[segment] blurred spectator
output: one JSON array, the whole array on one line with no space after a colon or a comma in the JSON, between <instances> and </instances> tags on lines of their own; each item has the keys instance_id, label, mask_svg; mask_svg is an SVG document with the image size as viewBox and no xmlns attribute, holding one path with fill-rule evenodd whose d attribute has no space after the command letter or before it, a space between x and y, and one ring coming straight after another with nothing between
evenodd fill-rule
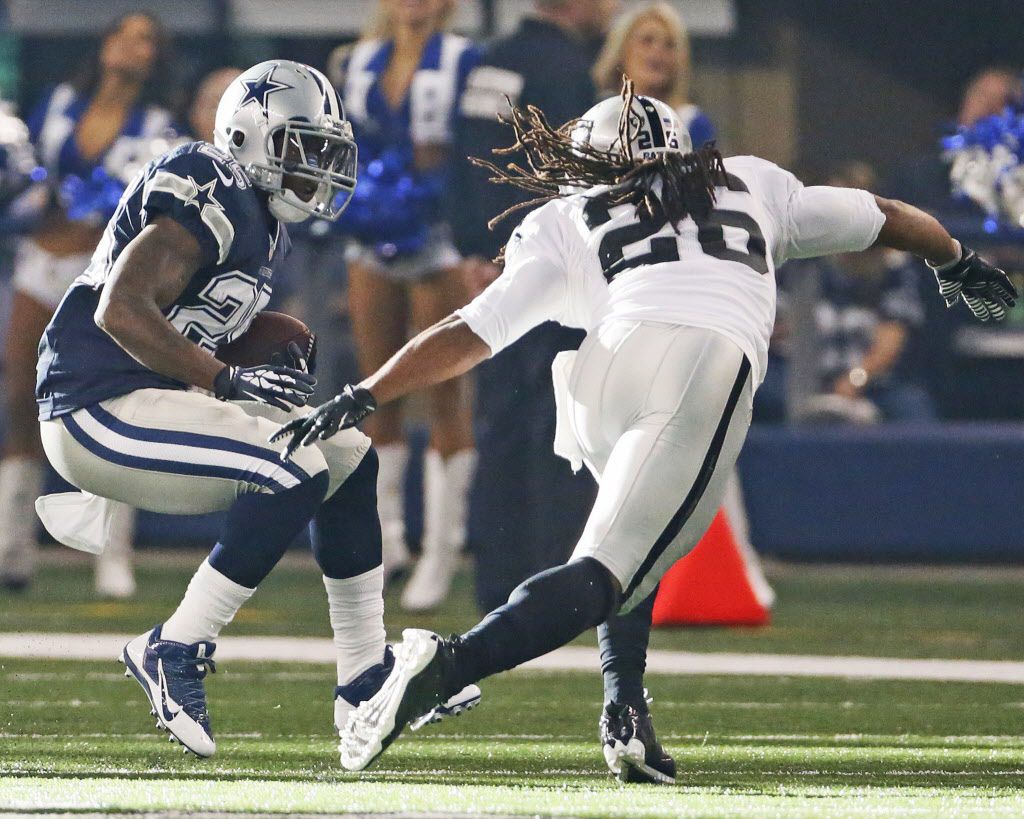
<instances>
[{"instance_id":1,"label":"blurred spectator","mask_svg":"<svg viewBox=\"0 0 1024 819\"><path fill-rule=\"evenodd\" d=\"M1008 67L991 67L983 70L972 78L965 89L957 119L957 125L968 126L985 117L1002 113L1005 108L1012 103L1021 101L1022 93L1021 75L1019 71Z\"/></svg>"},{"instance_id":2,"label":"blurred spectator","mask_svg":"<svg viewBox=\"0 0 1024 819\"><path fill-rule=\"evenodd\" d=\"M694 146L698 147L715 138L715 129L708 117L688 98L691 73L689 36L683 21L676 10L666 2L654 2L639 6L621 17L614 25L598 58L592 74L601 97L618 95L624 74L633 80L636 93L657 98L674 107L690 134Z\"/></svg>"},{"instance_id":3,"label":"blurred spectator","mask_svg":"<svg viewBox=\"0 0 1024 819\"><path fill-rule=\"evenodd\" d=\"M892 195L931 210L949 210L953 205L950 194L949 166L943 161L938 144L939 134L937 130L935 148L922 156L915 157L900 163L894 169L890 186ZM987 116L1000 113L1009 104L1023 102L1020 70L1001 66L993 66L984 69L973 76L966 86L959 105L955 123L948 124L943 130L947 132L958 126L968 126ZM967 205L970 210L975 210L974 205Z\"/></svg>"},{"instance_id":4,"label":"blurred spectator","mask_svg":"<svg viewBox=\"0 0 1024 819\"><path fill-rule=\"evenodd\" d=\"M908 364L911 339L926 317L918 288L923 269L907 255L876 246L859 253L842 254L824 259L794 263L786 268L786 277L819 276L819 297L814 312L819 352L818 369L820 395L812 397L800 411L801 419L860 422L931 420L936 416L933 401ZM851 163L829 180L829 185L876 189L874 171L864 163Z\"/></svg>"},{"instance_id":5,"label":"blurred spectator","mask_svg":"<svg viewBox=\"0 0 1024 819\"><path fill-rule=\"evenodd\" d=\"M190 133L195 139L213 143L217 108L221 97L232 81L242 73L241 69L234 67L223 67L210 72L201 81L190 104L187 117Z\"/></svg>"},{"instance_id":6,"label":"blurred spectator","mask_svg":"<svg viewBox=\"0 0 1024 819\"><path fill-rule=\"evenodd\" d=\"M470 537L476 559L476 599L485 612L503 603L518 583L538 571L564 561L579 534L594 496L593 480L586 474L572 475L568 465L552 453L555 414L550 365L557 352L578 347L583 334L546 323L479 367L475 413L479 464L471 502ZM538 0L515 32L493 43L469 78L457 130L456 156L490 157L491 148L510 144L510 132L497 121L497 113L509 111L507 97L517 106L538 105L555 125L580 116L595 100L587 42L604 31L617 4L595 0ZM501 272L492 262L508 238L517 219L506 220L490 232L487 220L525 199L520 191L488 183L488 173L461 161L456 165L450 200L456 244L466 258L464 272L473 296Z\"/></svg>"},{"instance_id":7,"label":"blurred spectator","mask_svg":"<svg viewBox=\"0 0 1024 819\"><path fill-rule=\"evenodd\" d=\"M375 371L408 340L410 326L419 331L452 312L464 302L458 266L461 258L452 243L448 226L437 219L449 164L452 121L469 72L479 57L469 40L443 31L455 8L453 0L379 0L376 21L341 61L341 94L359 146L359 185L339 228L352 238L347 253L350 313L360 367L365 374ZM465 537L466 496L475 464L470 410L461 379L437 386L429 392L432 415L431 438L424 465L424 528L422 555L401 597L407 610L428 610L445 600ZM400 490L408 456L399 404L391 404L375 413L368 427L380 459L378 490L387 574L407 561Z\"/></svg>"},{"instance_id":8,"label":"blurred spectator","mask_svg":"<svg viewBox=\"0 0 1024 819\"><path fill-rule=\"evenodd\" d=\"M74 79L56 86L41 100L28 122L39 160L47 171L48 203L35 231L20 243L14 263L12 311L7 331L4 365L6 384L6 442L0 470L0 579L8 588L23 588L33 576L36 550L34 501L42 490L43 468L34 395L36 347L44 328L71 281L85 270L124 186L125 169L149 160L153 144L165 136L171 124L162 79L167 76L168 42L159 20L147 13L134 12L117 19L102 36L97 50ZM118 503L109 542L96 564L96 589L103 596L126 597L135 592L130 553L135 511Z\"/></svg>"}]
</instances>

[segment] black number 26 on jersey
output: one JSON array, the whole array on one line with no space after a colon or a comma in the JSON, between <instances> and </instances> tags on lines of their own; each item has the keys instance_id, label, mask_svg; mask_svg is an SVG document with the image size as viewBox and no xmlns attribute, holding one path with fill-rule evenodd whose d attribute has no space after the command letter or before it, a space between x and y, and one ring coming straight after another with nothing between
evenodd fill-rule
<instances>
[{"instance_id":1,"label":"black number 26 on jersey","mask_svg":"<svg viewBox=\"0 0 1024 819\"><path fill-rule=\"evenodd\" d=\"M680 260L677 235L656 236L669 225L666 218L655 215L608 231L602 238L598 252L605 278L609 283L618 275L635 267ZM698 231L697 238L703 252L711 257L742 263L761 275L768 273L765 239L756 221L746 212L714 208L705 218L694 218ZM607 204L599 199L589 199L584 208L584 219L588 227L593 230L612 219ZM725 242L724 227L740 228L748 234L746 252L728 247ZM625 256L624 248L650 238L648 252ZM738 178L729 173L728 178L729 191L748 192L745 184Z\"/></svg>"}]
</instances>

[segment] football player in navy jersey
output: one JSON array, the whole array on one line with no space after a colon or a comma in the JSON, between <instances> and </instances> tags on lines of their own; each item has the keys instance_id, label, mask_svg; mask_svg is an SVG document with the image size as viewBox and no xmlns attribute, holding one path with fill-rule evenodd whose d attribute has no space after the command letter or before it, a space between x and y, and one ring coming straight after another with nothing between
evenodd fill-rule
<instances>
[{"instance_id":1,"label":"football player in navy jersey","mask_svg":"<svg viewBox=\"0 0 1024 819\"><path fill-rule=\"evenodd\" d=\"M338 97L323 75L308 66L276 59L252 67L231 83L218 105L213 145L201 141L181 146L145 167L128 187L89 264L67 292L40 343L37 390L44 450L58 473L85 492L161 513L228 512L221 538L192 579L179 607L166 621L128 643L120 657L149 698L158 725L199 756L215 753L203 681L213 668L214 640L308 522L314 520L313 551L324 575L337 651L336 723L380 686L393 662L384 642L380 528L375 507L377 460L368 438L358 432L337 438L285 464L266 443L268 435L306 403L315 384L297 347L290 366L227 367L213 356L218 347L239 337L270 298L277 264L289 248L285 224L310 218L337 219L355 185L356 147Z\"/></svg>"}]
</instances>

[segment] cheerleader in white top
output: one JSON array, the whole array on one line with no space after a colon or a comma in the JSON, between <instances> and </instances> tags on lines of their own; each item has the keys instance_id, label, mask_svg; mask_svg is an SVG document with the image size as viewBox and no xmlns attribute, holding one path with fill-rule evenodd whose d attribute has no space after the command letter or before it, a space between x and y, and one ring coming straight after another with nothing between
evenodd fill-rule
<instances>
[{"instance_id":1,"label":"cheerleader in white top","mask_svg":"<svg viewBox=\"0 0 1024 819\"><path fill-rule=\"evenodd\" d=\"M358 143L360 181L339 228L348 236L349 305L360 368L366 374L374 371L401 347L410 335L444 316L460 303L463 295L457 269L460 260L441 215L454 116L468 74L479 58L471 42L443 30L455 7L453 0L380 1L376 22L354 47L336 52L338 86ZM403 593L402 604L408 610L430 610L445 599L465 536L466 496L475 463L470 411L461 380L430 389L431 436L425 462L423 555ZM400 404L377 416L370 431L380 458L379 505L384 537L384 566L389 575L410 561L405 547L401 491L407 459Z\"/></svg>"},{"instance_id":2,"label":"cheerleader in white top","mask_svg":"<svg viewBox=\"0 0 1024 819\"><path fill-rule=\"evenodd\" d=\"M0 468L0 583L15 590L29 584L35 569L37 519L32 505L42 489L43 471L34 392L37 342L70 282L84 270L124 187L122 180L153 155L153 141L163 142L171 125L170 113L158 104L166 62L166 38L160 23L148 13L131 13L116 20L101 38L97 54L77 79L56 86L45 95L27 121L41 168L36 174L45 178L46 204L34 232L20 242L14 262L12 311L8 326L4 362L7 400L6 441ZM135 592L130 560L134 511L119 504L107 548L97 564L97 590L102 596L125 597Z\"/></svg>"}]
</instances>

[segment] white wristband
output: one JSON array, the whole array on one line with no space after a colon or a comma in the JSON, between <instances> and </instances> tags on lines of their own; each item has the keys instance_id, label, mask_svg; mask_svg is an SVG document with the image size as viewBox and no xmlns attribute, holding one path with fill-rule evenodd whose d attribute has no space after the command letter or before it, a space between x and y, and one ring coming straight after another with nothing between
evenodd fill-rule
<instances>
[{"instance_id":1,"label":"white wristband","mask_svg":"<svg viewBox=\"0 0 1024 819\"><path fill-rule=\"evenodd\" d=\"M956 244L957 250L956 255L953 260L940 265L936 265L927 260L926 263L935 271L939 273L944 272L950 269L961 262L963 258L963 247L959 241L954 238L953 240Z\"/></svg>"}]
</instances>

